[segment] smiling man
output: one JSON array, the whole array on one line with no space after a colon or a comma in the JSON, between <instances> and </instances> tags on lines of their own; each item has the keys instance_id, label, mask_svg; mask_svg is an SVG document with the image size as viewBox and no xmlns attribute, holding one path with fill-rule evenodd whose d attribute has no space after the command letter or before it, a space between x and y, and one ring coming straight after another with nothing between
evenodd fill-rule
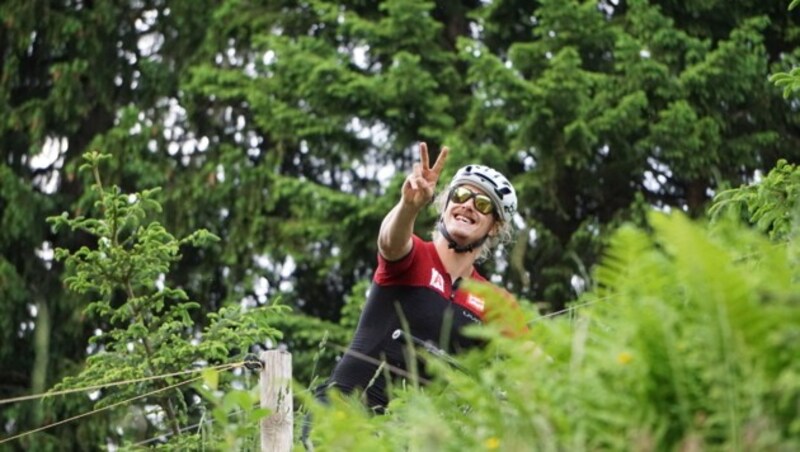
<instances>
[{"instance_id":1,"label":"smiling man","mask_svg":"<svg viewBox=\"0 0 800 452\"><path fill-rule=\"evenodd\" d=\"M389 401L386 376L390 375L408 377L413 367L407 356L408 344L425 346L429 351L453 353L475 345L475 341L462 335L461 330L464 326L482 321L485 313L483 300L459 288L459 283L466 278L486 281L474 268L476 261L490 256L493 247L511 237L511 220L517 206L516 193L506 177L491 168L479 165L468 165L458 171L449 185L434 201L440 216L432 241L425 241L413 233L415 221L419 213L434 200L434 191L448 154L445 146L431 168L426 143L419 143L420 159L404 182L400 201L384 218L378 237L378 264L370 291L350 348L338 364L327 384L320 388L319 395L324 398L326 388L334 387L345 393L360 392L368 406L377 412L382 412ZM425 379L424 367L419 366L419 376Z\"/></svg>"}]
</instances>

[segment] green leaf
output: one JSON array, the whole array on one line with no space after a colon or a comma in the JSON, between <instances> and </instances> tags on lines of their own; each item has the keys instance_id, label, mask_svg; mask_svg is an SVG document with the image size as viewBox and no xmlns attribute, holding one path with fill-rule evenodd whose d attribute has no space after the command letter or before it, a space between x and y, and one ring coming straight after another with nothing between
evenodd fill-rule
<instances>
[{"instance_id":1,"label":"green leaf","mask_svg":"<svg viewBox=\"0 0 800 452\"><path fill-rule=\"evenodd\" d=\"M217 390L219 383L219 371L212 369L204 369L201 371L201 375L205 384L212 390Z\"/></svg>"}]
</instances>

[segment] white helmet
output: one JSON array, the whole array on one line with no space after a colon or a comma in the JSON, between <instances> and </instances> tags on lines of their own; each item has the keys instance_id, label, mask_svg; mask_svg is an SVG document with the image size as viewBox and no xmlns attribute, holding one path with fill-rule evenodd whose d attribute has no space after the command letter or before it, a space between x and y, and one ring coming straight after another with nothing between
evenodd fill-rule
<instances>
[{"instance_id":1,"label":"white helmet","mask_svg":"<svg viewBox=\"0 0 800 452\"><path fill-rule=\"evenodd\" d=\"M457 172L450 183L448 190L462 184L468 183L476 186L482 189L493 201L498 211L498 215L501 221L505 222L509 222L517 209L517 198L514 188L505 176L499 172L486 166L472 164L461 168Z\"/></svg>"}]
</instances>

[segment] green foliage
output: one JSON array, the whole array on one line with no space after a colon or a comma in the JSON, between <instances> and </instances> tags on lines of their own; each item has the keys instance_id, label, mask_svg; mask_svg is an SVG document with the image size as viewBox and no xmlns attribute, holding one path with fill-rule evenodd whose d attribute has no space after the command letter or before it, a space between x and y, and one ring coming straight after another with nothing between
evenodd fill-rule
<instances>
[{"instance_id":1,"label":"green foliage","mask_svg":"<svg viewBox=\"0 0 800 452\"><path fill-rule=\"evenodd\" d=\"M345 301L341 313L342 317L338 323L343 327L353 332L357 326L361 313L366 302L368 292L372 282L366 279L353 286Z\"/></svg>"},{"instance_id":2,"label":"green foliage","mask_svg":"<svg viewBox=\"0 0 800 452\"><path fill-rule=\"evenodd\" d=\"M337 360L349 343L352 334L352 330L335 323L325 321L315 317L298 313L294 313L274 320L271 324L283 333L281 341L292 354L293 377L302 387L309 389L319 384L330 375Z\"/></svg>"},{"instance_id":3,"label":"green foliage","mask_svg":"<svg viewBox=\"0 0 800 452\"><path fill-rule=\"evenodd\" d=\"M641 196L651 205L677 207L699 217L717 184L735 180L746 183L751 169L795 154L798 150L784 141L781 124L794 123L795 117L757 124L777 111L766 104L785 104L766 80L775 34L774 20L787 25L772 8L735 8L712 1L703 8L671 2L630 1L619 7L588 1L544 1L526 5L522 2L497 2L475 13L488 33L459 40L459 55L466 66L472 97L466 120L451 142L456 149L469 150L462 156L452 153L458 165L472 160L490 163L510 173L520 196L520 214L537 233L521 260L527 272L504 273L506 283L525 288L522 297L546 301L556 308L579 293L567 282L581 273L581 265L592 267L615 221L632 219ZM587 224L599 225L593 240L587 241L582 228ZM506 17L501 29L489 20L502 13ZM501 35L514 36L513 40L500 40Z\"/></svg>"},{"instance_id":4,"label":"green foliage","mask_svg":"<svg viewBox=\"0 0 800 452\"><path fill-rule=\"evenodd\" d=\"M795 68L788 72L779 72L770 76L769 80L779 87L783 87L783 96L788 99L796 92L800 89L800 68Z\"/></svg>"},{"instance_id":5,"label":"green foliage","mask_svg":"<svg viewBox=\"0 0 800 452\"><path fill-rule=\"evenodd\" d=\"M21 313L27 311L29 303L33 306L25 279L26 268L20 262L21 245L25 243L41 241L41 237L35 225L42 218L44 207L40 204L49 205L42 196L14 175L10 169L0 165L0 231L0 250L4 251L0 258L0 329L7 331L18 331L20 327L16 320L21 317ZM16 338L9 338L0 342L0 361L12 358L20 341ZM45 269L32 264L28 264L39 271ZM32 204L33 208L21 208Z\"/></svg>"},{"instance_id":6,"label":"green foliage","mask_svg":"<svg viewBox=\"0 0 800 452\"><path fill-rule=\"evenodd\" d=\"M511 339L499 333L504 325L493 323L474 332L490 340L486 348L458 357L458 369L429 356L436 378L431 385L418 390L412 385L395 385L388 415L370 417L355 399L334 397L330 405L312 405L314 424L313 437L323 447L378 450L671 450L689 448L708 450L792 450L799 447L800 366L797 361L800 311L796 246L777 247L764 236L729 219L722 219L712 228L691 221L682 214L649 214L650 232L627 225L615 233L605 258L594 274L599 288L584 295L570 315L553 319L533 318L527 337Z\"/></svg>"},{"instance_id":7,"label":"green foliage","mask_svg":"<svg viewBox=\"0 0 800 452\"><path fill-rule=\"evenodd\" d=\"M270 324L282 332L281 342L292 354L293 378L302 392L310 392L318 385L323 383L332 372L336 363L349 344L363 308L371 281L366 279L355 285L346 299L339 321L335 323L297 312L274 319Z\"/></svg>"},{"instance_id":8,"label":"green foliage","mask_svg":"<svg viewBox=\"0 0 800 452\"><path fill-rule=\"evenodd\" d=\"M800 68L796 67L787 72L777 72L771 75L769 79L772 82L777 86L783 88L783 95L785 99L788 99L800 89ZM791 10L795 9L800 3L798 0L792 0L788 9Z\"/></svg>"},{"instance_id":9,"label":"green foliage","mask_svg":"<svg viewBox=\"0 0 800 452\"><path fill-rule=\"evenodd\" d=\"M258 384L250 384L251 389L247 390L237 389L229 389L224 392L219 390L219 375L216 370L203 371L203 384L195 384L195 389L207 400L211 402L210 421L211 428L206 427L202 429L200 448L207 448L211 450L256 450L259 446L259 422L261 418L270 414L268 409L259 408L260 393Z\"/></svg>"},{"instance_id":10,"label":"green foliage","mask_svg":"<svg viewBox=\"0 0 800 452\"><path fill-rule=\"evenodd\" d=\"M781 159L775 168L770 171L762 180L755 184L727 190L719 193L709 211L712 218L718 218L727 214L743 217L761 231L768 233L773 240L782 242L788 240L799 223L800 207L797 202L800 195L800 168Z\"/></svg>"},{"instance_id":11,"label":"green foliage","mask_svg":"<svg viewBox=\"0 0 800 452\"><path fill-rule=\"evenodd\" d=\"M151 213L160 211L160 204L152 198L158 190L147 190L132 194L123 193L117 186L103 187L99 165L110 156L90 152L82 169L91 169L95 178L93 189L96 198L95 209L103 215L99 218L87 217L70 218L66 213L50 219L55 228L65 227L94 237L93 246L84 246L76 250L56 249L56 258L65 262L67 269L66 283L71 290L96 298L85 310L88 316L102 320L107 325L90 340L91 354L79 375L65 378L55 389L77 388L178 372L203 364L223 364L244 353L251 345L280 338L280 332L271 326L271 318L286 309L277 304L245 311L236 307L223 307L218 312L207 313L207 326L199 333L191 314L200 305L191 301L182 289L168 287L165 277L173 264L181 258L180 251L183 246L201 246L218 239L207 231L201 230L177 240L157 222L150 219ZM165 422L151 422L155 432L167 428L177 435L188 421L205 408L185 399L185 388L162 393L136 401L137 405L158 404L165 418ZM97 403L100 408L179 382L180 378L173 377L105 389ZM215 403L222 405L212 411L215 417L226 415L245 393L240 390ZM230 431L226 422L218 425L227 441L236 431Z\"/></svg>"},{"instance_id":12,"label":"green foliage","mask_svg":"<svg viewBox=\"0 0 800 452\"><path fill-rule=\"evenodd\" d=\"M642 212L652 205L701 215L714 192L749 182L756 170L766 173L780 157L796 164L800 152L795 101L780 96L793 82L777 87L767 81L769 73L790 73L800 57L798 15L786 13L786 2L541 0L447 1L283 1L56 2L8 0L0 3L0 155L0 395L9 397L41 391L85 367L86 343L98 329L108 335L112 313L100 303L84 314L86 301L110 299L112 311L145 303L152 286L140 289L133 302L121 288L104 295L88 281L71 281L87 290L82 296L63 286L64 261L52 261L47 250L113 250L84 231L52 230L44 218L68 212L70 218L104 218L91 178L77 170L87 150L114 149L104 172L105 183L120 194L149 192L147 198L164 207L124 226L156 240L161 257L172 259L160 295L146 302L163 303L163 313L188 300L197 304L167 321L175 332L199 334L209 326L211 311L233 320L238 305L263 306L277 298L308 318L287 320L297 338L289 348L319 373L335 359L332 322L353 325L361 292L352 288L375 268L375 235L414 156L413 143L425 139L433 150L446 143L452 150L446 177L461 164L480 162L503 170L519 189L521 230L514 249L480 269L522 298L533 300L546 311L562 309L593 283L589 274L616 225L632 219L643 225ZM90 401L70 400L44 414L33 403L0 409L2 432L11 434L42 426L41 414L57 420L85 411ZM110 417L59 428L54 435L25 445L31 449L104 443ZM188 237L201 228L220 238L197 248L167 236ZM418 224L420 234L430 232L433 215L428 211ZM99 353L111 337L98 337L91 354ZM316 377L302 365L303 383ZM209 346L204 352L224 356L224 350ZM330 331L327 346L319 352L325 329Z\"/></svg>"}]
</instances>

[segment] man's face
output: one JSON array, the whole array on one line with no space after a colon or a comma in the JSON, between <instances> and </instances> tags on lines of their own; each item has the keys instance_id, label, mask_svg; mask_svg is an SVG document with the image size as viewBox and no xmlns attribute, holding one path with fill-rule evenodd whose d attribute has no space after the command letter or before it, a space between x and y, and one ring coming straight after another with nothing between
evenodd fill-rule
<instances>
[{"instance_id":1,"label":"man's face","mask_svg":"<svg viewBox=\"0 0 800 452\"><path fill-rule=\"evenodd\" d=\"M494 212L482 213L475 205L483 207L485 201L486 193L476 186L469 184L463 184L456 188L467 189L470 193L459 191L467 199L460 203L451 196L448 202L443 217L447 230L454 240L461 244L472 243L482 238L492 230L495 223ZM481 198L475 196L480 194ZM496 209L497 205L492 207Z\"/></svg>"}]
</instances>

